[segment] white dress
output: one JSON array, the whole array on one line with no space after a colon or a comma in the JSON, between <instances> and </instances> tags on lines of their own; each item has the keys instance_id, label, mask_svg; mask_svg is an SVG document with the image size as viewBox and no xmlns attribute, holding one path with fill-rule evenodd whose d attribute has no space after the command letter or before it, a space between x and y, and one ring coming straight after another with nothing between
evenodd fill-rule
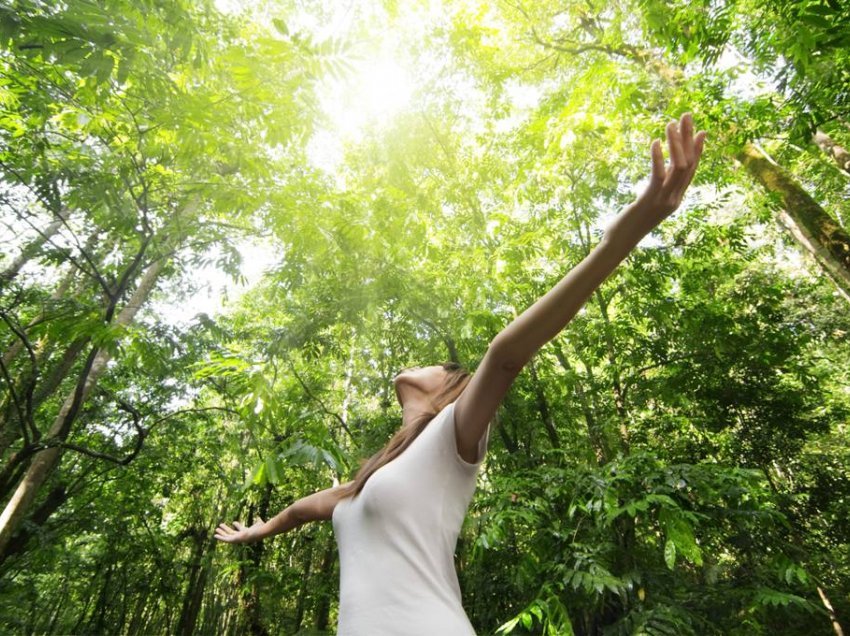
<instances>
[{"instance_id":1,"label":"white dress","mask_svg":"<svg viewBox=\"0 0 850 636\"><path fill-rule=\"evenodd\" d=\"M333 511L332 522L340 556L340 595L338 636L474 636L475 632L462 606L461 594L454 563L457 538L475 489L478 470L486 452L490 429L489 424L479 444L477 463L467 463L457 452L454 425L454 405L453 401L433 418L419 436L398 457L374 472L356 497L340 500Z\"/></svg>"}]
</instances>

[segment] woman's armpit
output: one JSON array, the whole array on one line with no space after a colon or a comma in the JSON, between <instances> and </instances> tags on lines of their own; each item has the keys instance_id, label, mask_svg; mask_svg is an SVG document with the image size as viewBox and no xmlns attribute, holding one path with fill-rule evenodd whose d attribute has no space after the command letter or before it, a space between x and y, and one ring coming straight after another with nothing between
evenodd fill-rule
<instances>
[{"instance_id":1,"label":"woman's armpit","mask_svg":"<svg viewBox=\"0 0 850 636\"><path fill-rule=\"evenodd\" d=\"M491 423L489 423L477 446L477 461L471 463L466 460L460 455L457 443L457 434L456 423L454 417L454 403L450 404L451 412L450 417L446 418L447 422L446 431L447 443L452 454L457 464L467 471L473 471L478 469L483 462L486 455L489 438Z\"/></svg>"}]
</instances>

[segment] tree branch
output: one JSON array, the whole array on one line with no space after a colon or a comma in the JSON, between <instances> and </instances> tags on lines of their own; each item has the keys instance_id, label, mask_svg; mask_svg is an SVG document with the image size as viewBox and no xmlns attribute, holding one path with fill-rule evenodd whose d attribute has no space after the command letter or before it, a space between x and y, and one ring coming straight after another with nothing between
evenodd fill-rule
<instances>
[{"instance_id":1,"label":"tree branch","mask_svg":"<svg viewBox=\"0 0 850 636\"><path fill-rule=\"evenodd\" d=\"M8 387L9 393L18 414L22 435L24 439L25 445L29 445L29 438L26 426L26 421L20 402L18 394L12 381L5 364L3 362L1 357L0 359L0 371Z\"/></svg>"},{"instance_id":2,"label":"tree branch","mask_svg":"<svg viewBox=\"0 0 850 636\"><path fill-rule=\"evenodd\" d=\"M3 365L3 374L8 383L20 417L22 417L21 426L25 442L28 443L29 438L26 433L26 425L30 427L34 440L39 440L40 434L34 425L33 414L33 391L39 375L39 367L36 355L25 333L20 328L15 326L5 311L0 310L0 317L18 338L26 349L28 353L32 367L32 372L25 389L26 408L25 413L21 413L21 409L7 370Z\"/></svg>"},{"instance_id":3,"label":"tree branch","mask_svg":"<svg viewBox=\"0 0 850 636\"><path fill-rule=\"evenodd\" d=\"M350 439L354 440L354 436L341 416L335 412L328 409L320 398L317 397L309 388L295 370L290 360L288 363L292 373L301 385L307 395L319 405L325 413L331 416L338 421L340 425L347 433Z\"/></svg>"}]
</instances>

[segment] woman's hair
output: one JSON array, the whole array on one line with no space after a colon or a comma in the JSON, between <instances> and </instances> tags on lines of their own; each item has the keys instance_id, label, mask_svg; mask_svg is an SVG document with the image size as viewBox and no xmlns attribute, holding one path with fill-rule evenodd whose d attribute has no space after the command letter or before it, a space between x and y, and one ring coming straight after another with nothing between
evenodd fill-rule
<instances>
[{"instance_id":1,"label":"woman's hair","mask_svg":"<svg viewBox=\"0 0 850 636\"><path fill-rule=\"evenodd\" d=\"M439 412L458 397L471 379L471 374L457 363L449 362L441 365L447 372L446 377L440 390L432 399L432 403L435 408L434 412L425 412L408 426L398 430L384 447L367 459L363 460L357 473L351 482L340 487L343 491L340 495L340 499L355 496L362 490L366 482L374 472L400 455L419 435Z\"/></svg>"}]
</instances>

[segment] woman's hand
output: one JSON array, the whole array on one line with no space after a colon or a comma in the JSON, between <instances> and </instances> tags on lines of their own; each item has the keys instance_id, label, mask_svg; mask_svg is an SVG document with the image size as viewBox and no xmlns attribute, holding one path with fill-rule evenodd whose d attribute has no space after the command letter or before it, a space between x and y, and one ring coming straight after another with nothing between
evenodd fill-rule
<instances>
[{"instance_id":1,"label":"woman's hand","mask_svg":"<svg viewBox=\"0 0 850 636\"><path fill-rule=\"evenodd\" d=\"M614 220L605 232L606 236L611 235L634 238L636 243L678 208L697 168L703 148L706 132L701 130L694 136L692 114L687 111L678 122L674 121L669 122L666 129L670 160L669 166L665 168L660 140L653 140L651 147L652 170L650 180L644 192Z\"/></svg>"},{"instance_id":2,"label":"woman's hand","mask_svg":"<svg viewBox=\"0 0 850 636\"><path fill-rule=\"evenodd\" d=\"M259 517L257 521L248 528L239 522L234 522L235 529L223 523L219 525L215 532L215 538L222 541L230 543L249 544L260 540L262 537L258 535L259 528L266 523Z\"/></svg>"}]
</instances>

